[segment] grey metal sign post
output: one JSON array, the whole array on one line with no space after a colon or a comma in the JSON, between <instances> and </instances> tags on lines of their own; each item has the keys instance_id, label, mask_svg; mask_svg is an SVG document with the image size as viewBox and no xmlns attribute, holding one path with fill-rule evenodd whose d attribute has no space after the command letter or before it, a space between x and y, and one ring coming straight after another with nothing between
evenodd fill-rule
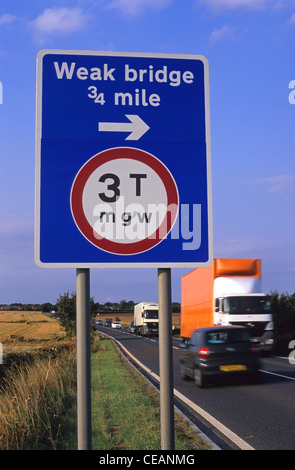
<instances>
[{"instance_id":1,"label":"grey metal sign post","mask_svg":"<svg viewBox=\"0 0 295 470\"><path fill-rule=\"evenodd\" d=\"M91 450L92 446L91 406L91 377L90 322L90 269L76 269L76 304L77 326L77 398L78 436L78 450Z\"/></svg>"},{"instance_id":2,"label":"grey metal sign post","mask_svg":"<svg viewBox=\"0 0 295 470\"><path fill-rule=\"evenodd\" d=\"M161 450L174 450L174 411L173 388L173 365L172 344L171 291L171 268L158 268L158 292L159 314L159 354L160 376L160 405L161 427Z\"/></svg>"}]
</instances>

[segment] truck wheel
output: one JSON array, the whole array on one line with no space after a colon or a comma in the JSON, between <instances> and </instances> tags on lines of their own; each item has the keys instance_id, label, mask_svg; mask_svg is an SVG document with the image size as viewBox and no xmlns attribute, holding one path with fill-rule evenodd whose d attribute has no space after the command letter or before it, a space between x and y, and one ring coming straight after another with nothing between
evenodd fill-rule
<instances>
[{"instance_id":1,"label":"truck wheel","mask_svg":"<svg viewBox=\"0 0 295 470\"><path fill-rule=\"evenodd\" d=\"M197 386L201 388L205 387L206 383L205 379L204 374L200 369L195 368L194 371L194 380Z\"/></svg>"}]
</instances>

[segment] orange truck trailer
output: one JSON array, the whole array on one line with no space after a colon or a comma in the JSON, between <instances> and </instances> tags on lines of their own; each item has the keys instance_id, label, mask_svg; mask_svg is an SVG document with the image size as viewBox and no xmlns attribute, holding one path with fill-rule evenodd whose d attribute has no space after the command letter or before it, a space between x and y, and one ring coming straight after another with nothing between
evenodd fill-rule
<instances>
[{"instance_id":1,"label":"orange truck trailer","mask_svg":"<svg viewBox=\"0 0 295 470\"><path fill-rule=\"evenodd\" d=\"M269 296L261 292L261 261L257 259L224 259L216 258L209 267L195 269L181 278L181 335L184 339L190 337L194 329L211 326L240 325L248 327L252 341L260 344L261 351L270 352L273 348L274 337L272 316Z\"/></svg>"}]
</instances>

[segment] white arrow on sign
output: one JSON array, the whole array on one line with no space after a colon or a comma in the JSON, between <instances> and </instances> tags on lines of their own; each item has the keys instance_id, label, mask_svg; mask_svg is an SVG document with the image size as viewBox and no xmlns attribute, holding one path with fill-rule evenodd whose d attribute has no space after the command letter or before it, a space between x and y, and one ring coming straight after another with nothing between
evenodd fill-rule
<instances>
[{"instance_id":1,"label":"white arrow on sign","mask_svg":"<svg viewBox=\"0 0 295 470\"><path fill-rule=\"evenodd\" d=\"M129 123L104 122L98 123L98 130L104 132L130 132L130 136L127 136L125 140L138 140L151 128L137 115L124 115L129 119Z\"/></svg>"}]
</instances>

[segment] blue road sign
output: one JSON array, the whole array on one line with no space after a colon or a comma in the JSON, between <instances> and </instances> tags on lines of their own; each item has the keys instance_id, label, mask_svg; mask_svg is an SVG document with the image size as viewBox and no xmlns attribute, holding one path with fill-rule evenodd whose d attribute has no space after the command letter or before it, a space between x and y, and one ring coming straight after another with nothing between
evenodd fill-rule
<instances>
[{"instance_id":1,"label":"blue road sign","mask_svg":"<svg viewBox=\"0 0 295 470\"><path fill-rule=\"evenodd\" d=\"M35 261L41 267L193 267L209 265L212 260L211 155L210 144L209 93L208 64L203 56L136 53L43 50L38 54L37 65L36 202L35 231Z\"/></svg>"}]
</instances>

